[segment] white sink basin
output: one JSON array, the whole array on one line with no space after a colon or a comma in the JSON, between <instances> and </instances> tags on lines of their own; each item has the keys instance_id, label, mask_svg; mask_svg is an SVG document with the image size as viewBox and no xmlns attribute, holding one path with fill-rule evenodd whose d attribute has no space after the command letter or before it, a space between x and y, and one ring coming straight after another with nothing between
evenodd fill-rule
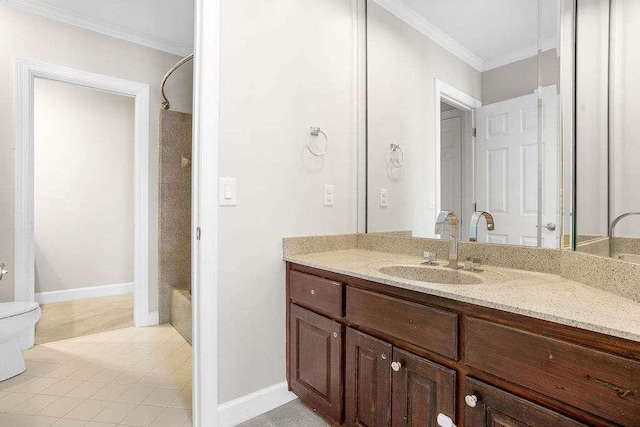
<instances>
[{"instance_id":1,"label":"white sink basin","mask_svg":"<svg viewBox=\"0 0 640 427\"><path fill-rule=\"evenodd\" d=\"M480 284L484 281L479 277L462 271L443 268L423 267L413 266L396 265L380 268L379 272L383 274L398 278L417 281L433 283L448 284L465 285Z\"/></svg>"}]
</instances>

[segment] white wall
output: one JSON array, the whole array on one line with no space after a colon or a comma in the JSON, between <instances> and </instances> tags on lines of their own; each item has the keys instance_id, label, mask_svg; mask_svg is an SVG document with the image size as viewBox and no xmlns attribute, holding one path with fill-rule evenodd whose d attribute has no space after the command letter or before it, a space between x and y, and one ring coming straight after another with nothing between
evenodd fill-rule
<instances>
[{"instance_id":1,"label":"white wall","mask_svg":"<svg viewBox=\"0 0 640 427\"><path fill-rule=\"evenodd\" d=\"M219 391L221 403L275 384L285 380L285 265L282 259L282 238L286 236L356 232L356 143L354 138L355 100L354 0L223 0L221 6L220 176L237 178L238 202L237 207L221 207L219 221ZM305 138L311 125L321 126L329 138L329 149L324 159L314 159L305 148ZM323 184L335 185L335 207L323 207Z\"/></svg>"},{"instance_id":2,"label":"white wall","mask_svg":"<svg viewBox=\"0 0 640 427\"><path fill-rule=\"evenodd\" d=\"M133 158L135 102L134 98L112 94L75 85L36 78L34 100L34 114L35 178L34 182L36 293L133 282L133 239L134 229Z\"/></svg>"},{"instance_id":3,"label":"white wall","mask_svg":"<svg viewBox=\"0 0 640 427\"><path fill-rule=\"evenodd\" d=\"M640 81L637 76L640 69L640 51L636 43L640 38L640 3L636 0L616 0L613 4L614 23L613 40L613 63L612 76L614 87L612 93L612 119L613 137L611 143L612 168L611 173L612 209L612 220L619 215L631 211L640 212L640 191L638 185L640 178ZM640 237L640 216L625 218L616 228L616 236Z\"/></svg>"},{"instance_id":4,"label":"white wall","mask_svg":"<svg viewBox=\"0 0 640 427\"><path fill-rule=\"evenodd\" d=\"M161 102L159 84L164 73L178 60L177 56L113 38L5 6L0 6L0 97L0 197L0 259L10 266L14 264L14 230L15 118L14 99L16 58L22 58L55 64L149 84L151 93L150 134L149 162L150 166L149 192L150 204L149 209L150 255L149 274L151 286L150 293L150 310L157 310L157 168L158 114L155 108L159 108ZM175 73L166 88L175 110L191 111L191 76L189 68ZM0 301L13 300L13 275L10 275L0 283Z\"/></svg>"},{"instance_id":5,"label":"white wall","mask_svg":"<svg viewBox=\"0 0 640 427\"><path fill-rule=\"evenodd\" d=\"M607 126L608 68L608 0L580 0L578 4L576 94L577 99L576 122L577 166L576 189L576 226L578 235L607 235L608 231L607 219L608 215L608 193L607 182L608 178L607 151L608 130Z\"/></svg>"},{"instance_id":6,"label":"white wall","mask_svg":"<svg viewBox=\"0 0 640 427\"><path fill-rule=\"evenodd\" d=\"M428 193L434 186L435 150L435 106L434 79L438 79L477 99L481 98L481 77L479 72L375 3L369 1L367 26L368 34L368 186L368 231L413 230L416 236L433 236L436 213L433 208L429 208ZM398 178L390 178L387 172L387 155L391 142L400 144L404 154L404 165ZM379 207L379 188L388 188L388 208Z\"/></svg>"}]
</instances>

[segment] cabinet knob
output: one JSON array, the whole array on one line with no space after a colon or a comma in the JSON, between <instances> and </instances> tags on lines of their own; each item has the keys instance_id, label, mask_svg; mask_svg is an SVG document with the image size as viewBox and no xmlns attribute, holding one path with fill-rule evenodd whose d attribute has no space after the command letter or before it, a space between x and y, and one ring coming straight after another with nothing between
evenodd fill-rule
<instances>
[{"instance_id":1,"label":"cabinet knob","mask_svg":"<svg viewBox=\"0 0 640 427\"><path fill-rule=\"evenodd\" d=\"M474 395L466 395L465 398L465 402L469 407L473 408L477 406L478 398Z\"/></svg>"},{"instance_id":2,"label":"cabinet knob","mask_svg":"<svg viewBox=\"0 0 640 427\"><path fill-rule=\"evenodd\" d=\"M401 362L397 362L395 361L391 363L391 368L396 372L398 372L402 367L403 366Z\"/></svg>"},{"instance_id":3,"label":"cabinet knob","mask_svg":"<svg viewBox=\"0 0 640 427\"><path fill-rule=\"evenodd\" d=\"M311 295L315 295L315 290L311 289L313 290L310 291Z\"/></svg>"},{"instance_id":4,"label":"cabinet knob","mask_svg":"<svg viewBox=\"0 0 640 427\"><path fill-rule=\"evenodd\" d=\"M439 413L437 417L437 422L438 426L443 427L456 427L456 426L451 418L441 413Z\"/></svg>"}]
</instances>

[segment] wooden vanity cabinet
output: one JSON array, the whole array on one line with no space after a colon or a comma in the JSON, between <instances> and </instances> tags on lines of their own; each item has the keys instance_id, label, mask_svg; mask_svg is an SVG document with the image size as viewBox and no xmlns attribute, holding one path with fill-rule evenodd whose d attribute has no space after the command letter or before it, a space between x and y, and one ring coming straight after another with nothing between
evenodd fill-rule
<instances>
[{"instance_id":1,"label":"wooden vanity cabinet","mask_svg":"<svg viewBox=\"0 0 640 427\"><path fill-rule=\"evenodd\" d=\"M391 394L392 390L391 379L391 363L393 355L393 349L391 344L368 335L351 328L346 329L345 412L346 426L389 426L391 421Z\"/></svg>"},{"instance_id":2,"label":"wooden vanity cabinet","mask_svg":"<svg viewBox=\"0 0 640 427\"><path fill-rule=\"evenodd\" d=\"M511 426L640 426L640 343L528 317L463 303L299 265L287 264L287 378L290 389L335 426L435 426L439 412L452 418L458 427Z\"/></svg>"},{"instance_id":3,"label":"wooden vanity cabinet","mask_svg":"<svg viewBox=\"0 0 640 427\"><path fill-rule=\"evenodd\" d=\"M339 422L342 420L343 406L343 375L342 368L343 328L341 324L319 315L296 305L291 305L290 310L290 389L304 401L325 415Z\"/></svg>"},{"instance_id":4,"label":"wooden vanity cabinet","mask_svg":"<svg viewBox=\"0 0 640 427\"><path fill-rule=\"evenodd\" d=\"M347 327L346 338L345 401L345 421L347 426L435 426L438 413L443 413L454 418L455 386L456 372L408 352L395 348L387 342Z\"/></svg>"},{"instance_id":5,"label":"wooden vanity cabinet","mask_svg":"<svg viewBox=\"0 0 640 427\"><path fill-rule=\"evenodd\" d=\"M521 427L531 426L576 427L585 425L570 419L564 416L494 387L470 378L465 378L465 400L469 400L469 404L465 404L465 425L476 427Z\"/></svg>"}]
</instances>

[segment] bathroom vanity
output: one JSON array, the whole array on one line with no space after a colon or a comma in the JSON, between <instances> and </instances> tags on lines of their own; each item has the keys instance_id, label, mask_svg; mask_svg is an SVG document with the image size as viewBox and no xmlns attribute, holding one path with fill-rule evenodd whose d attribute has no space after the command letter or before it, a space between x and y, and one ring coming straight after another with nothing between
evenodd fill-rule
<instances>
[{"instance_id":1,"label":"bathroom vanity","mask_svg":"<svg viewBox=\"0 0 640 427\"><path fill-rule=\"evenodd\" d=\"M424 266L420 257L353 249L287 257L287 378L290 389L308 405L335 425L360 426L435 426L438 413L450 417L459 426L517 426L640 425L640 339L633 334L639 321L636 315L627 329L615 331L616 314L605 320L607 307L617 307L621 312L637 310L637 303L553 275L487 266L481 272L447 272L444 266ZM437 283L426 284L429 276L419 278L413 270L426 270ZM591 303L579 299L602 300L602 307L584 311ZM432 274L428 270L441 270L443 274Z\"/></svg>"}]
</instances>

